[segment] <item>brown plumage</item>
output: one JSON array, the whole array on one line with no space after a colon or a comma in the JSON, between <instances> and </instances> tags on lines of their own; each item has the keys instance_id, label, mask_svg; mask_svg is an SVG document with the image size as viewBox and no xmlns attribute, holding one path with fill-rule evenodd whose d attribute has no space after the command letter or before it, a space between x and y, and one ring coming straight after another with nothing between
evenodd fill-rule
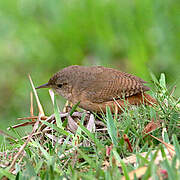
<instances>
[{"instance_id":1,"label":"brown plumage","mask_svg":"<svg viewBox=\"0 0 180 180\"><path fill-rule=\"evenodd\" d=\"M50 79L47 84L38 87L36 89L46 87L53 88L58 94L64 97L70 101L74 104L80 102L79 106L84 109L91 111L97 112L106 111L106 106L110 106L112 110L120 105L122 108L125 106L125 102L131 105L138 105L142 104L149 105L156 103L156 100L149 95L145 93L147 91L151 89L143 84L147 83L140 78L133 75L110 68L106 68L102 66L94 66L90 67L80 66L69 66L60 71L55 74ZM121 108L118 108L119 112L121 111Z\"/></svg>"}]
</instances>

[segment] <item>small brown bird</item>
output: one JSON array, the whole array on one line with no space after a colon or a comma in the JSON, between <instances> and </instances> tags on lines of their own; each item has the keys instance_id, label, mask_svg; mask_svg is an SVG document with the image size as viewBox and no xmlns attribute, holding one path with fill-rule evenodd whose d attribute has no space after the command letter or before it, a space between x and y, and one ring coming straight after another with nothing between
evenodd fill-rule
<instances>
[{"instance_id":1,"label":"small brown bird","mask_svg":"<svg viewBox=\"0 0 180 180\"><path fill-rule=\"evenodd\" d=\"M88 67L75 65L71 66L65 68L53 75L47 83L36 88L36 89L43 88L50 88L54 89L57 93L65 98L74 104L79 102L79 107L83 108L83 109L95 112L106 112L106 106L110 107L112 111L116 109L119 113L122 112L122 108L125 107L125 104L132 105L140 105L144 103L146 105L151 105L156 103L156 100L144 92L151 89L143 84L147 83L140 78L133 75L110 68L108 68L101 66L96 66Z\"/></svg>"}]
</instances>

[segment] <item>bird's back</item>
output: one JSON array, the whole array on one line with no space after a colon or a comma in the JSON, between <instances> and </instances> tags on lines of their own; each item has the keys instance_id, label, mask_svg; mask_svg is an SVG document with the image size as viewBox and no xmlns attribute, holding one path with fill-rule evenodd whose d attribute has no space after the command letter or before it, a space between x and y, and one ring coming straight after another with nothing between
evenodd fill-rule
<instances>
[{"instance_id":1,"label":"bird's back","mask_svg":"<svg viewBox=\"0 0 180 180\"><path fill-rule=\"evenodd\" d=\"M139 93L141 93L149 90L150 88L144 85L146 82L141 79L140 78L130 74L116 70L111 68L107 68L102 66L94 66L90 67L82 66L70 66L67 70L72 73L73 73L74 88L85 97L92 102L96 102L98 103L107 101L124 97L129 97Z\"/></svg>"}]
</instances>

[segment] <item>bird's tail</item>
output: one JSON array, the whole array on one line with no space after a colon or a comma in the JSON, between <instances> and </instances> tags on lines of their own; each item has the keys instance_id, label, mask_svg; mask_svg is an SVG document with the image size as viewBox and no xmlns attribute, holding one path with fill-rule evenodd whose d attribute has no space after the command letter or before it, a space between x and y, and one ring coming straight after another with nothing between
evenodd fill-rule
<instances>
[{"instance_id":1,"label":"bird's tail","mask_svg":"<svg viewBox=\"0 0 180 180\"><path fill-rule=\"evenodd\" d=\"M127 98L128 102L133 105L138 105L143 104L151 106L155 104L157 104L157 100L153 98L153 97L148 94L144 93L141 93L137 94L133 96Z\"/></svg>"},{"instance_id":2,"label":"bird's tail","mask_svg":"<svg viewBox=\"0 0 180 180\"><path fill-rule=\"evenodd\" d=\"M143 102L144 100L145 105L150 105L151 106L155 104L157 104L157 100L148 94L145 93L143 94L142 95L143 100L142 98Z\"/></svg>"}]
</instances>

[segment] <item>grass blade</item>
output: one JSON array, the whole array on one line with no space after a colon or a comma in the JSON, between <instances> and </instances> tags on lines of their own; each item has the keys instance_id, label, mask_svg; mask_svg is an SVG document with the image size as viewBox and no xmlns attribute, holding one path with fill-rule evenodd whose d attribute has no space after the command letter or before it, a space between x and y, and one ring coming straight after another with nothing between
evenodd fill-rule
<instances>
[{"instance_id":1,"label":"grass blade","mask_svg":"<svg viewBox=\"0 0 180 180\"><path fill-rule=\"evenodd\" d=\"M128 173L127 167L123 161L121 159L121 163L120 161L122 168L123 172L126 180L130 180Z\"/></svg>"},{"instance_id":2,"label":"grass blade","mask_svg":"<svg viewBox=\"0 0 180 180\"><path fill-rule=\"evenodd\" d=\"M103 146L100 141L96 138L94 134L92 133L85 127L80 123L79 126L84 133L93 141L96 145L97 146L100 148L103 148Z\"/></svg>"},{"instance_id":3,"label":"grass blade","mask_svg":"<svg viewBox=\"0 0 180 180\"><path fill-rule=\"evenodd\" d=\"M108 132L112 141L112 143L116 146L118 144L117 141L117 129L115 125L113 117L111 112L110 107L107 106L106 108L106 112L107 124Z\"/></svg>"},{"instance_id":4,"label":"grass blade","mask_svg":"<svg viewBox=\"0 0 180 180\"><path fill-rule=\"evenodd\" d=\"M76 109L80 103L80 100L78 103L73 106L70 112L70 116L72 116L73 113Z\"/></svg>"},{"instance_id":5,"label":"grass blade","mask_svg":"<svg viewBox=\"0 0 180 180\"><path fill-rule=\"evenodd\" d=\"M57 125L57 127L64 129L63 128L61 118L59 114L59 111L56 99L56 96L54 96L54 112Z\"/></svg>"},{"instance_id":6,"label":"grass blade","mask_svg":"<svg viewBox=\"0 0 180 180\"><path fill-rule=\"evenodd\" d=\"M63 135L72 137L74 135L72 133L68 132L63 129L58 127L54 124L49 123L45 121L41 120L41 122L49 127L50 127L55 130L61 134L63 134Z\"/></svg>"},{"instance_id":7,"label":"grass blade","mask_svg":"<svg viewBox=\"0 0 180 180\"><path fill-rule=\"evenodd\" d=\"M172 134L174 135L172 136L173 142L175 149L176 154L180 162L180 144L178 142L176 135Z\"/></svg>"}]
</instances>

